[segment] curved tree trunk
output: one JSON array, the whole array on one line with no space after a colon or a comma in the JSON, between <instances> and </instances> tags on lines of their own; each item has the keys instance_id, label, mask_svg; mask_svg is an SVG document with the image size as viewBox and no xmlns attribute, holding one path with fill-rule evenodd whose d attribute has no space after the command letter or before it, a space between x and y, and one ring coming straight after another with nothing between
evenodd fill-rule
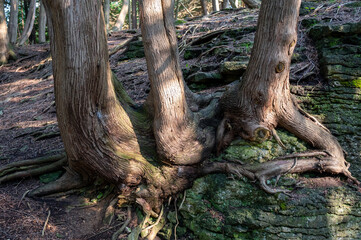
<instances>
[{"instance_id":1,"label":"curved tree trunk","mask_svg":"<svg viewBox=\"0 0 361 240\"><path fill-rule=\"evenodd\" d=\"M297 34L298 12L302 0L263 0L259 16L257 31L250 61L247 69L239 85L234 89L226 94L222 100L222 105L225 110L225 117L223 122L232 125L228 130L224 127L219 129L218 150L222 149L222 139L228 139L238 134L252 141L264 141L272 135L277 139L275 129L278 124L318 149L327 153L323 158L323 163L310 155L308 161L304 159L292 170L300 172L312 170L326 171L332 173L342 173L350 177L342 149L337 141L327 129L298 107L297 103L293 99L290 94L289 73L292 54L297 42ZM290 168L290 162L283 162L263 170L259 177L274 170L287 172Z\"/></svg>"},{"instance_id":2,"label":"curved tree trunk","mask_svg":"<svg viewBox=\"0 0 361 240\"><path fill-rule=\"evenodd\" d=\"M179 63L179 59L177 47L177 41L174 27L171 1L161 0L143 0L140 5L141 13L141 19L142 35L145 47L145 54L147 62L149 78L151 83L151 89L153 98L154 112L154 133L157 145L157 150L162 160L176 164L188 165L200 162L204 156L211 150L213 143L212 138L205 133L198 131L196 121L186 102L184 81Z\"/></svg>"},{"instance_id":3,"label":"curved tree trunk","mask_svg":"<svg viewBox=\"0 0 361 240\"><path fill-rule=\"evenodd\" d=\"M6 63L8 59L9 55L9 42L7 26L5 17L4 6L4 0L0 0L0 65Z\"/></svg>"},{"instance_id":4,"label":"curved tree trunk","mask_svg":"<svg viewBox=\"0 0 361 240\"><path fill-rule=\"evenodd\" d=\"M128 12L129 4L129 0L123 0L123 5L121 10L117 19L117 21L114 27L113 26L113 31L118 31L122 30L122 28L124 24L126 16Z\"/></svg>"},{"instance_id":5,"label":"curved tree trunk","mask_svg":"<svg viewBox=\"0 0 361 240\"><path fill-rule=\"evenodd\" d=\"M33 29L34 24L35 20L36 4L36 0L31 0L29 8L28 13L25 24L24 29L21 36L19 40L19 44L20 46L24 44L25 42L29 37Z\"/></svg>"},{"instance_id":6,"label":"curved tree trunk","mask_svg":"<svg viewBox=\"0 0 361 240\"><path fill-rule=\"evenodd\" d=\"M43 2L41 0L40 2L40 11L38 20L39 28L39 32L38 30L39 36L39 43L43 43L46 42L46 37L45 33L46 29L46 14Z\"/></svg>"},{"instance_id":7,"label":"curved tree trunk","mask_svg":"<svg viewBox=\"0 0 361 240\"><path fill-rule=\"evenodd\" d=\"M9 33L9 40L11 44L15 44L17 39L18 20L18 0L11 0L10 6L10 10L9 27L8 31Z\"/></svg>"}]
</instances>

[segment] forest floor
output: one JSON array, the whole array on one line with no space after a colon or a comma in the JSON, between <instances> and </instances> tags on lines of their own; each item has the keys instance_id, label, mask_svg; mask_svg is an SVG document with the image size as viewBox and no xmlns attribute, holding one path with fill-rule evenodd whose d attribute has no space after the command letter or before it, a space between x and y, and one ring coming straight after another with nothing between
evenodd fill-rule
<instances>
[{"instance_id":1,"label":"forest floor","mask_svg":"<svg viewBox=\"0 0 361 240\"><path fill-rule=\"evenodd\" d=\"M9 163L63 152L63 145L58 130L54 100L53 79L51 65L50 48L48 44L36 44L14 49L18 56L17 60L0 67L0 167ZM39 177L38 176L0 184L0 239L109 239L114 232L120 227L126 216L126 209L116 209L116 219L109 225L102 223L105 208L114 196L99 196L99 192L105 195L103 189L56 199L32 199L25 196L27 192L43 184L48 176ZM227 29L245 28L256 24L258 11L254 10L248 11L239 10L222 12L202 18L194 19L178 26L180 52L183 57L187 45L211 31L221 31ZM120 57L128 50L128 45L110 55L111 67L125 87L129 94L136 102L141 103L146 98L149 88L146 63L143 57L119 61ZM203 49L200 57L181 61L182 68L188 68L195 65L219 65L226 58L231 56L222 57L208 54ZM130 39L139 40L140 31L124 31L112 34L109 38L109 50ZM317 54L307 38L301 34L298 44L310 50L306 59L298 63L299 68L307 65L310 60L317 62ZM304 83L323 84L324 80L320 77L318 69L314 68L307 78L301 79ZM347 14L334 8L330 13L331 19L337 13L336 21L343 21ZM222 87L222 83L209 90L202 91L211 91ZM136 225L135 215L129 227ZM249 40L253 40L254 33L250 33ZM324 184L325 180L320 178L320 185ZM312 185L317 187L317 182L312 181ZM336 179L334 184L342 184Z\"/></svg>"}]
</instances>

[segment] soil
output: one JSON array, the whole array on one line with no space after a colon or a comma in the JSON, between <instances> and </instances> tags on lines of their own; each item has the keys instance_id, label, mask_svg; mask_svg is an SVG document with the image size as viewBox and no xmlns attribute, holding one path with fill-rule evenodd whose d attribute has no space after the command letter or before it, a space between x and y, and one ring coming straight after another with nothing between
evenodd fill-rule
<instances>
[{"instance_id":1,"label":"soil","mask_svg":"<svg viewBox=\"0 0 361 240\"><path fill-rule=\"evenodd\" d=\"M0 167L12 162L55 154L63 151L63 145L58 130L54 100L54 94L50 52L48 44L34 44L15 49L19 60L0 66ZM110 239L112 234L119 228L126 218L126 209L122 208L116 209L115 218L110 225L103 223L104 210L115 196L110 195L92 204L83 204L87 201L91 203L92 199L91 194L76 194L65 197L52 199L33 199L25 196L27 192L43 184L39 180L38 176L0 184L0 239ZM257 11L253 10L246 15L254 18L245 18L246 14L239 10L222 12L203 18L195 19L177 27L180 33L180 50L183 55L182 47L203 34L209 30L243 27L256 24ZM111 67L123 84L130 96L138 103L143 103L149 91L149 84L145 59L139 58L118 62L118 58L124 52L124 48L110 57ZM109 38L109 50L128 38L140 36L140 31L124 31L112 34ZM316 178L311 180L304 180L312 187L336 186L340 183L338 179L330 178ZM218 64L222 60L205 56L197 60L181 61L182 66L191 65L197 61L201 63L213 62ZM318 84L323 83L316 68L311 78L306 81L312 81ZM309 61L318 61L314 48L310 47ZM301 36L298 44L309 44L306 38ZM343 11L338 11L336 20L344 17ZM298 67L306 65L308 61L298 63ZM335 15L336 7L330 15ZM126 233L120 237L126 237Z\"/></svg>"}]
</instances>

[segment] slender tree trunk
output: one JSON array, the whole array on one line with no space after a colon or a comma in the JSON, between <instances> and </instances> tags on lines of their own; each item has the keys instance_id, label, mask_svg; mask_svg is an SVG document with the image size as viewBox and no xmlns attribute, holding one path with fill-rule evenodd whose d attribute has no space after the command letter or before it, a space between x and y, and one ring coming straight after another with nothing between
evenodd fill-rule
<instances>
[{"instance_id":1,"label":"slender tree trunk","mask_svg":"<svg viewBox=\"0 0 361 240\"><path fill-rule=\"evenodd\" d=\"M154 108L154 133L157 145L157 151L163 161L167 161L176 164L193 164L201 161L203 154L210 150L209 147L213 144L206 135L201 136L202 134L197 131L192 112L189 109L186 101L184 81L178 59L177 40L175 32L171 1L163 0L143 0L140 5L141 13L141 25L143 41L146 46L145 51L149 77L151 84Z\"/></svg>"},{"instance_id":2,"label":"slender tree trunk","mask_svg":"<svg viewBox=\"0 0 361 240\"><path fill-rule=\"evenodd\" d=\"M132 7L130 7L132 4L133 0L129 0L128 15L128 29L132 29L132 17L131 10L132 12Z\"/></svg>"},{"instance_id":3,"label":"slender tree trunk","mask_svg":"<svg viewBox=\"0 0 361 240\"><path fill-rule=\"evenodd\" d=\"M221 10L219 8L219 0L212 0L212 7L214 12Z\"/></svg>"},{"instance_id":4,"label":"slender tree trunk","mask_svg":"<svg viewBox=\"0 0 361 240\"><path fill-rule=\"evenodd\" d=\"M222 9L227 9L229 4L228 1L230 0L223 0L222 5Z\"/></svg>"},{"instance_id":5,"label":"slender tree trunk","mask_svg":"<svg viewBox=\"0 0 361 240\"><path fill-rule=\"evenodd\" d=\"M260 3L256 0L242 0L247 7L250 8L258 8L260 5Z\"/></svg>"},{"instance_id":6,"label":"slender tree trunk","mask_svg":"<svg viewBox=\"0 0 361 240\"><path fill-rule=\"evenodd\" d=\"M17 39L18 20L18 8L19 8L18 4L18 0L11 0L10 9L9 30L8 28L9 36L9 40L11 44L15 44Z\"/></svg>"},{"instance_id":7,"label":"slender tree trunk","mask_svg":"<svg viewBox=\"0 0 361 240\"><path fill-rule=\"evenodd\" d=\"M0 65L6 63L8 59L9 55L9 41L8 34L7 25L5 17L4 6L4 0L0 0Z\"/></svg>"},{"instance_id":8,"label":"slender tree trunk","mask_svg":"<svg viewBox=\"0 0 361 240\"><path fill-rule=\"evenodd\" d=\"M207 4L206 0L200 0L201 8L202 6L202 11L203 15L208 15Z\"/></svg>"},{"instance_id":9,"label":"slender tree trunk","mask_svg":"<svg viewBox=\"0 0 361 240\"><path fill-rule=\"evenodd\" d=\"M229 0L229 2L230 4L233 9L237 9L237 5L235 1L236 0Z\"/></svg>"},{"instance_id":10,"label":"slender tree trunk","mask_svg":"<svg viewBox=\"0 0 361 240\"><path fill-rule=\"evenodd\" d=\"M19 40L19 44L20 46L24 44L25 42L29 37L33 29L34 24L35 20L36 4L36 0L31 0L27 16L23 32L20 39Z\"/></svg>"},{"instance_id":11,"label":"slender tree trunk","mask_svg":"<svg viewBox=\"0 0 361 240\"><path fill-rule=\"evenodd\" d=\"M126 16L128 12L129 4L129 0L123 0L123 5L119 15L117 19L117 21L114 27L113 26L113 31L118 31L122 30L122 28L124 24L126 17Z\"/></svg>"},{"instance_id":12,"label":"slender tree trunk","mask_svg":"<svg viewBox=\"0 0 361 240\"><path fill-rule=\"evenodd\" d=\"M43 2L41 0L40 3L40 9L38 25L39 23L39 43L43 43L46 42L46 33L45 35L46 29L46 14Z\"/></svg>"},{"instance_id":13,"label":"slender tree trunk","mask_svg":"<svg viewBox=\"0 0 361 240\"><path fill-rule=\"evenodd\" d=\"M107 30L109 29L109 25L110 9L110 0L104 0L103 6L104 14L106 28Z\"/></svg>"},{"instance_id":14,"label":"slender tree trunk","mask_svg":"<svg viewBox=\"0 0 361 240\"><path fill-rule=\"evenodd\" d=\"M138 28L137 21L137 4L138 0L132 0L132 29L136 29Z\"/></svg>"}]
</instances>

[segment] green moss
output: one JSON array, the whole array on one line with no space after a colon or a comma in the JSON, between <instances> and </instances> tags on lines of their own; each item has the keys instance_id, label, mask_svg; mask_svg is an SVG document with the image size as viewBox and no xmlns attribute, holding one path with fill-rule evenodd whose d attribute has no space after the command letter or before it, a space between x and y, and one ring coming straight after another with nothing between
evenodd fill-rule
<instances>
[{"instance_id":1,"label":"green moss","mask_svg":"<svg viewBox=\"0 0 361 240\"><path fill-rule=\"evenodd\" d=\"M358 77L357 79L350 81L340 81L339 83L343 86L350 87L361 88L361 77Z\"/></svg>"}]
</instances>

